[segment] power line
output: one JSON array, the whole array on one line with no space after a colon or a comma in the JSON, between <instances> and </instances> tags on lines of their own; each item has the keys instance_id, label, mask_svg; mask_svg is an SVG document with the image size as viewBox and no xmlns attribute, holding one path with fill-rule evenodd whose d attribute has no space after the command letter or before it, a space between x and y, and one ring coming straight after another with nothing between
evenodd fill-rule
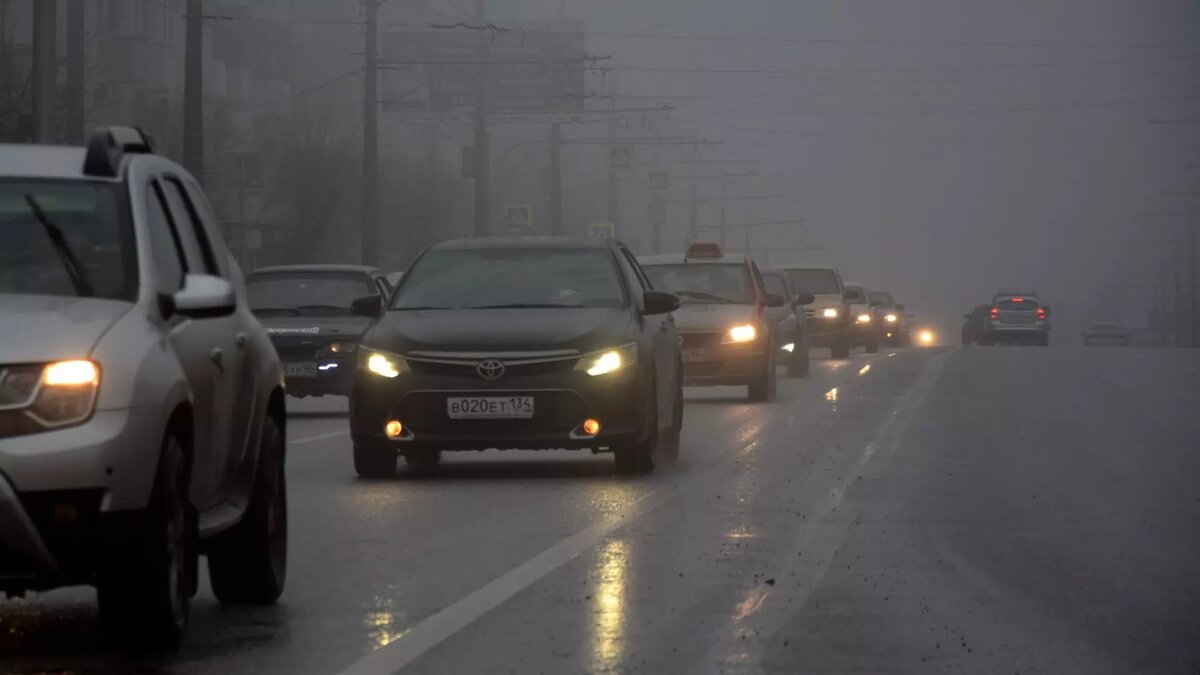
<instances>
[{"instance_id":1,"label":"power line","mask_svg":"<svg viewBox=\"0 0 1200 675\"><path fill-rule=\"evenodd\" d=\"M235 109L231 112L242 112L287 102L325 88L362 72L363 68L359 67L328 80L322 82L300 91L294 93L286 97L266 102L250 105Z\"/></svg>"}]
</instances>

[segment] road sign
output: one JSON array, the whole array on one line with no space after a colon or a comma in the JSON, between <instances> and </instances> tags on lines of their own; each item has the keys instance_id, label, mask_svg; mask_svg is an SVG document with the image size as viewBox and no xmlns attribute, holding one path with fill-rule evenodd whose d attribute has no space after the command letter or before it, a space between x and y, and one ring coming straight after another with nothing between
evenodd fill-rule
<instances>
[{"instance_id":1,"label":"road sign","mask_svg":"<svg viewBox=\"0 0 1200 675\"><path fill-rule=\"evenodd\" d=\"M667 190L669 185L669 174L664 171L649 171L649 188L652 190Z\"/></svg>"},{"instance_id":2,"label":"road sign","mask_svg":"<svg viewBox=\"0 0 1200 675\"><path fill-rule=\"evenodd\" d=\"M525 22L515 30L489 32L481 38L488 40L486 52L481 52L479 31L386 31L381 36L382 57L388 77L399 77L416 72L416 83L425 91L429 113L447 113L475 107L478 79L486 78L490 112L547 113L581 112L584 108L586 66L582 23L570 21ZM480 66L481 56L492 63Z\"/></svg>"},{"instance_id":3,"label":"road sign","mask_svg":"<svg viewBox=\"0 0 1200 675\"><path fill-rule=\"evenodd\" d=\"M620 168L629 167L633 164L634 154L634 146L614 146L609 148L610 156L610 162L611 166Z\"/></svg>"},{"instance_id":4,"label":"road sign","mask_svg":"<svg viewBox=\"0 0 1200 675\"><path fill-rule=\"evenodd\" d=\"M505 226L511 228L527 229L532 227L532 210L531 206L527 204L521 205L505 205L503 213L503 218Z\"/></svg>"},{"instance_id":5,"label":"road sign","mask_svg":"<svg viewBox=\"0 0 1200 675\"><path fill-rule=\"evenodd\" d=\"M615 238L615 224L610 222L602 222L600 223L592 223L588 225L589 236L597 238Z\"/></svg>"}]
</instances>

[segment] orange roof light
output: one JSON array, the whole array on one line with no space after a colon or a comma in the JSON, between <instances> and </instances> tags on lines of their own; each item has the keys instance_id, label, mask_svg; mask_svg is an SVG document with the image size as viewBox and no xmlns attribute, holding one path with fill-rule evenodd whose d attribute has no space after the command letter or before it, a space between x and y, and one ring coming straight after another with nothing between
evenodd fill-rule
<instances>
[{"instance_id":1,"label":"orange roof light","mask_svg":"<svg viewBox=\"0 0 1200 675\"><path fill-rule=\"evenodd\" d=\"M689 246L685 255L688 258L722 258L724 255L718 243L712 242L696 242Z\"/></svg>"}]
</instances>

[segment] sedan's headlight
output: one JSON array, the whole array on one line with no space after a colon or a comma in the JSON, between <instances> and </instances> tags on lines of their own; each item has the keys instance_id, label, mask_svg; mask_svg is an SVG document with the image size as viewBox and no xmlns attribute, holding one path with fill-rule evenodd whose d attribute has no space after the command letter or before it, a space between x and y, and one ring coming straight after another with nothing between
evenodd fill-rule
<instances>
[{"instance_id":1,"label":"sedan's headlight","mask_svg":"<svg viewBox=\"0 0 1200 675\"><path fill-rule=\"evenodd\" d=\"M79 423L88 418L92 414L100 379L100 372L97 364L88 360L69 360L48 364L43 369L37 395L27 411L28 415L46 427L56 427Z\"/></svg>"},{"instance_id":2,"label":"sedan's headlight","mask_svg":"<svg viewBox=\"0 0 1200 675\"><path fill-rule=\"evenodd\" d=\"M856 321L860 324L867 324L871 322L871 315L863 313L857 316Z\"/></svg>"},{"instance_id":3,"label":"sedan's headlight","mask_svg":"<svg viewBox=\"0 0 1200 675\"><path fill-rule=\"evenodd\" d=\"M729 329L722 339L722 344L734 344L751 342L757 339L758 331L754 325L748 324L741 324L733 327Z\"/></svg>"},{"instance_id":4,"label":"sedan's headlight","mask_svg":"<svg viewBox=\"0 0 1200 675\"><path fill-rule=\"evenodd\" d=\"M594 351L583 355L577 364L575 370L585 372L591 376L600 376L620 370L636 364L638 353L638 343L631 343L618 347Z\"/></svg>"},{"instance_id":5,"label":"sedan's headlight","mask_svg":"<svg viewBox=\"0 0 1200 675\"><path fill-rule=\"evenodd\" d=\"M393 379L409 370L406 360L397 355L376 351L364 351L360 352L362 366L372 374L386 378Z\"/></svg>"},{"instance_id":6,"label":"sedan's headlight","mask_svg":"<svg viewBox=\"0 0 1200 675\"><path fill-rule=\"evenodd\" d=\"M823 318L827 318L831 319L838 318L839 314L839 310L835 308L825 308L822 312Z\"/></svg>"},{"instance_id":7,"label":"sedan's headlight","mask_svg":"<svg viewBox=\"0 0 1200 675\"><path fill-rule=\"evenodd\" d=\"M353 354L357 348L357 343L353 341L337 341L325 345L319 352L319 357L330 357L345 356Z\"/></svg>"},{"instance_id":8,"label":"sedan's headlight","mask_svg":"<svg viewBox=\"0 0 1200 675\"><path fill-rule=\"evenodd\" d=\"M889 313L885 315L885 321L889 323L894 323L898 321L898 316L894 313Z\"/></svg>"}]
</instances>

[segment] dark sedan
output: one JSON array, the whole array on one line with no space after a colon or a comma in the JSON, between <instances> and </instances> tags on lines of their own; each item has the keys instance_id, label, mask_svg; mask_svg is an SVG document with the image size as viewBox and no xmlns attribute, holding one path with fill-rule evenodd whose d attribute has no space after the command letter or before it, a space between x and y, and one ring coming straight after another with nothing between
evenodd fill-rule
<instances>
[{"instance_id":1,"label":"dark sedan","mask_svg":"<svg viewBox=\"0 0 1200 675\"><path fill-rule=\"evenodd\" d=\"M366 478L393 474L398 455L417 471L431 471L445 450L520 449L586 449L613 452L618 474L644 473L653 470L656 456L674 457L682 424L682 386L679 348L671 314L679 305L675 295L654 291L626 246L614 241L555 238L501 238L445 242L430 248L414 263L385 308L373 297L359 303L359 311L379 318L364 335L351 400L351 424L356 472Z\"/></svg>"},{"instance_id":2,"label":"dark sedan","mask_svg":"<svg viewBox=\"0 0 1200 675\"><path fill-rule=\"evenodd\" d=\"M369 295L385 296L391 291L382 271L373 267L350 265L297 265L262 268L248 275L246 282L249 307L266 329L283 363L287 393L297 397L332 395L349 395L352 385L356 351L360 337L371 321L354 312L353 301Z\"/></svg>"}]
</instances>

